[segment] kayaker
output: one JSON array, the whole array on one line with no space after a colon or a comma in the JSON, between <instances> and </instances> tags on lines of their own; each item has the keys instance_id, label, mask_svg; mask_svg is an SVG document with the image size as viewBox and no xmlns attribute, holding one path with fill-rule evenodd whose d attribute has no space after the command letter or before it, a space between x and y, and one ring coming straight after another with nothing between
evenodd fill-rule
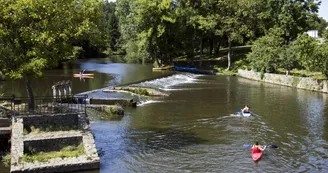
<instances>
[{"instance_id":1,"label":"kayaker","mask_svg":"<svg viewBox=\"0 0 328 173\"><path fill-rule=\"evenodd\" d=\"M252 153L259 153L265 150L264 149L261 145L258 144L260 143L256 142L255 145L252 146Z\"/></svg>"},{"instance_id":2,"label":"kayaker","mask_svg":"<svg viewBox=\"0 0 328 173\"><path fill-rule=\"evenodd\" d=\"M85 69L84 69L82 70L81 70L79 74L80 74L81 77L84 73Z\"/></svg>"},{"instance_id":3,"label":"kayaker","mask_svg":"<svg viewBox=\"0 0 328 173\"><path fill-rule=\"evenodd\" d=\"M243 113L249 113L249 109L248 105L245 105L245 106L242 110Z\"/></svg>"}]
</instances>

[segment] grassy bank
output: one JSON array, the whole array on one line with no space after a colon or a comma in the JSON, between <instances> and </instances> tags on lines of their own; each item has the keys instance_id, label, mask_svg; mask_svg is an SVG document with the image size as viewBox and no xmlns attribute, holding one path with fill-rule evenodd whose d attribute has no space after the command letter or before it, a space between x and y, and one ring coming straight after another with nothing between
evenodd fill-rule
<instances>
[{"instance_id":1,"label":"grassy bank","mask_svg":"<svg viewBox=\"0 0 328 173\"><path fill-rule=\"evenodd\" d=\"M237 71L237 69L248 65L247 60L246 62L247 54L251 51L251 47L252 46L248 45L246 46L241 46L233 47L231 53L231 64L232 69L228 71L226 70L228 65L228 57L227 59L228 52L228 48L224 48L220 49L219 53L215 55L215 54L210 55L208 51L204 51L202 62L202 69L213 69L217 71L218 72L226 74L235 74ZM183 56L176 58L175 63L177 65L185 66L190 67L194 66L195 67L199 67L200 55L198 54L192 59L188 59L188 57L187 56Z\"/></svg>"}]
</instances>

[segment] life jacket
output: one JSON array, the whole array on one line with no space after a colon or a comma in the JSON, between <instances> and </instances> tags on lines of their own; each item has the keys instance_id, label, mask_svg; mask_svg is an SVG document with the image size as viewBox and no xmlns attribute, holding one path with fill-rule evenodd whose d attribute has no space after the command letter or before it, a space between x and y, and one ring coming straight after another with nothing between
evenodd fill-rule
<instances>
[{"instance_id":1,"label":"life jacket","mask_svg":"<svg viewBox=\"0 0 328 173\"><path fill-rule=\"evenodd\" d=\"M260 153L262 151L260 150L256 147L254 147L252 151L252 153Z\"/></svg>"}]
</instances>

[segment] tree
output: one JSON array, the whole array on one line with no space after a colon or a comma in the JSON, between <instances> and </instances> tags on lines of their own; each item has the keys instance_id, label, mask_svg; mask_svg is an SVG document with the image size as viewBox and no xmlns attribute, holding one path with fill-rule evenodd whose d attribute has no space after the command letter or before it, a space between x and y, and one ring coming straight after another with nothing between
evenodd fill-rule
<instances>
[{"instance_id":1,"label":"tree","mask_svg":"<svg viewBox=\"0 0 328 173\"><path fill-rule=\"evenodd\" d=\"M328 71L327 66L328 68L328 58L327 60L328 54L328 42L326 41L322 43L321 43L317 40L305 34L301 34L303 35L300 35L295 43L297 47L298 51L298 57L303 67L310 71L318 71L323 72L321 73L327 77L328 77Z\"/></svg>"},{"instance_id":2,"label":"tree","mask_svg":"<svg viewBox=\"0 0 328 173\"><path fill-rule=\"evenodd\" d=\"M278 55L279 55L279 67L281 67L285 69L286 71L286 75L289 75L291 70L294 68L296 68L298 66L297 49L294 43L289 45L282 45L281 50Z\"/></svg>"},{"instance_id":3,"label":"tree","mask_svg":"<svg viewBox=\"0 0 328 173\"><path fill-rule=\"evenodd\" d=\"M99 9L103 1L99 0L39 0L37 3L32 0L18 0L14 1L8 0L0 1L0 64L2 71L5 75L15 79L25 78L28 95L30 99L29 108L34 108L33 92L29 81L36 77L42 76L42 72L46 69L54 67L61 61L72 59L75 52L73 46L74 41L88 36L97 25L98 20L102 14Z\"/></svg>"},{"instance_id":4,"label":"tree","mask_svg":"<svg viewBox=\"0 0 328 173\"><path fill-rule=\"evenodd\" d=\"M320 1L312 0L269 0L268 2L270 6L270 12L272 17L274 21L274 27L280 29L280 34L284 39L285 44L289 44L291 41L296 39L299 34L303 33L308 30L311 29L310 25L311 21L317 20L318 16L317 17L318 8L319 10Z\"/></svg>"},{"instance_id":5,"label":"tree","mask_svg":"<svg viewBox=\"0 0 328 173\"><path fill-rule=\"evenodd\" d=\"M260 71L261 73L270 72L275 72L277 68L279 65L279 60L278 58L281 51L281 38L273 34L269 34L260 38L255 41L252 47L252 52L247 55L248 60L249 60L252 67L255 71Z\"/></svg>"}]
</instances>

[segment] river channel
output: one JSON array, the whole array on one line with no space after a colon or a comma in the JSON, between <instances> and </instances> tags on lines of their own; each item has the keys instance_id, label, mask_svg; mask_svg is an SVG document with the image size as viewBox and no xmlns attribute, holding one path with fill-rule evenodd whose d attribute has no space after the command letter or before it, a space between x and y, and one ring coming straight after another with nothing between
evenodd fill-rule
<instances>
[{"instance_id":1,"label":"river channel","mask_svg":"<svg viewBox=\"0 0 328 173\"><path fill-rule=\"evenodd\" d=\"M52 94L50 88L55 81L62 80L72 80L74 94L110 86L130 84L158 88L171 94L167 97L145 100L139 103L137 108L125 108L125 116L119 121L91 121L91 128L95 135L96 148L102 151L100 171L92 171L88 173L115 173L136 172L140 173L165 172L175 173L182 172L296 172L328 172L328 95L326 94L276 85L258 82L234 76L227 76L223 75L211 76L169 72L165 73L151 71L151 65L139 65L112 63L103 59L80 62L60 70L46 71L46 77L33 82L35 94L40 96ZM261 161L254 163L251 158L251 148L243 148L243 144L252 144L256 142L266 145L276 144L279 148L267 148ZM17 81L13 82L8 81L0 84L0 92L21 96L25 96L25 87ZM95 78L82 80L76 78L72 79L72 73L77 73L81 68L95 74ZM251 117L241 117L235 112L246 104L255 115ZM9 170L0 165L0 173L8 173ZM95 95L102 96L101 90Z\"/></svg>"}]
</instances>

